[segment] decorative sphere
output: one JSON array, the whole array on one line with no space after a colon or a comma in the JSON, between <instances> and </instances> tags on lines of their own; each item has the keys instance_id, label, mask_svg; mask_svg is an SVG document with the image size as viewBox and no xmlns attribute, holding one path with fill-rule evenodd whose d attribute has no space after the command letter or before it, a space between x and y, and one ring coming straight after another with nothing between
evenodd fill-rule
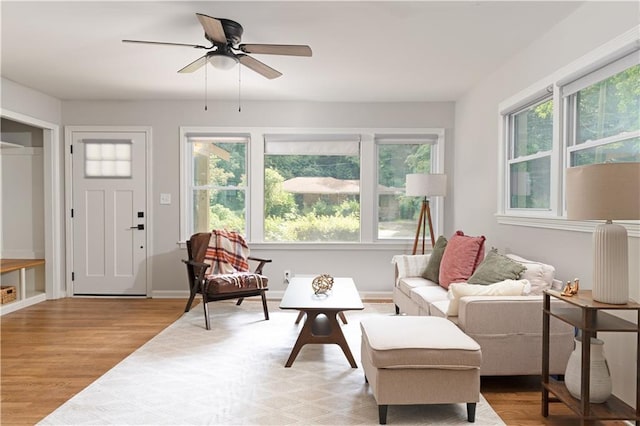
<instances>
[{"instance_id":1,"label":"decorative sphere","mask_svg":"<svg viewBox=\"0 0 640 426\"><path fill-rule=\"evenodd\" d=\"M324 294L328 292L332 288L334 280L330 275L326 274L322 274L322 275L315 277L312 282L312 287L315 294Z\"/></svg>"}]
</instances>

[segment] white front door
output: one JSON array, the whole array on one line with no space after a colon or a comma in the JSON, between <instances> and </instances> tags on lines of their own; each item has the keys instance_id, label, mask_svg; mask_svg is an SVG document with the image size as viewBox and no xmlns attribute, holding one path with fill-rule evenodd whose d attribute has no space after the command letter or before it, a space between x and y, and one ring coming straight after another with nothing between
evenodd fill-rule
<instances>
[{"instance_id":1,"label":"white front door","mask_svg":"<svg viewBox=\"0 0 640 426\"><path fill-rule=\"evenodd\" d=\"M146 192L146 132L103 132L73 131L71 139L72 146L73 272L73 295L147 295L147 280L145 262L147 257L146 236L147 231Z\"/></svg>"}]
</instances>

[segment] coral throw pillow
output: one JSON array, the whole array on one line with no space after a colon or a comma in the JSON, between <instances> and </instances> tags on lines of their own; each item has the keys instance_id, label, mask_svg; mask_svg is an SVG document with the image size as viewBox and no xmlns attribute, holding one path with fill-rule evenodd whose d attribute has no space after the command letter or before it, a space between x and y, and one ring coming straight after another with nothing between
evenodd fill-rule
<instances>
[{"instance_id":1,"label":"coral throw pillow","mask_svg":"<svg viewBox=\"0 0 640 426\"><path fill-rule=\"evenodd\" d=\"M439 285L447 290L451 282L466 282L473 273L478 265L484 259L484 247L485 237L481 236L477 237L465 236L462 231L457 231L448 242L441 261L439 275Z\"/></svg>"}]
</instances>

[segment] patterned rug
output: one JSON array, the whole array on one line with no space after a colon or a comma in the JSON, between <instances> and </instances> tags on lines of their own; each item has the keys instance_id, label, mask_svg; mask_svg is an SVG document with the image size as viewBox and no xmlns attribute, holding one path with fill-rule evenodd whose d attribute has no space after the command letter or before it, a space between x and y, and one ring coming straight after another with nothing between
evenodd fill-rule
<instances>
[{"instance_id":1,"label":"patterned rug","mask_svg":"<svg viewBox=\"0 0 640 426\"><path fill-rule=\"evenodd\" d=\"M129 425L378 425L378 412L376 403L364 379L362 368L352 369L338 345L308 345L303 348L291 368L283 368L301 327L294 324L297 312L279 310L277 302L269 302L271 320L264 321L261 303L247 300L239 307L233 302L215 302L210 304L212 331L205 330L202 308L200 304L40 422L44 425L114 424ZM465 404L440 404L416 406L389 406L387 422L392 425L467 425ZM360 366L360 320L369 315L393 315L393 304L366 303L364 311L350 311L346 313L348 321L343 330L355 359ZM482 396L476 414L476 425L505 425Z\"/></svg>"}]
</instances>

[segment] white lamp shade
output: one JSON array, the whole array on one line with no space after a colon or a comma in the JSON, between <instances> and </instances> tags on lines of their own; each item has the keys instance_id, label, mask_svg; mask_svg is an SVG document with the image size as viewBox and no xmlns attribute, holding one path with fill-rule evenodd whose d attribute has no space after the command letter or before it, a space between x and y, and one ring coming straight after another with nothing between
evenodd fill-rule
<instances>
[{"instance_id":1,"label":"white lamp shade","mask_svg":"<svg viewBox=\"0 0 640 426\"><path fill-rule=\"evenodd\" d=\"M227 70L233 68L239 61L235 58L230 56L219 54L215 55L211 55L209 61L215 68L223 70Z\"/></svg>"},{"instance_id":2,"label":"white lamp shade","mask_svg":"<svg viewBox=\"0 0 640 426\"><path fill-rule=\"evenodd\" d=\"M640 219L640 162L628 163L607 163L568 168L566 172L566 200L567 218L571 220L631 220Z\"/></svg>"},{"instance_id":3,"label":"white lamp shade","mask_svg":"<svg viewBox=\"0 0 640 426\"><path fill-rule=\"evenodd\" d=\"M406 177L406 196L446 196L447 178L445 174L408 174Z\"/></svg>"},{"instance_id":4,"label":"white lamp shade","mask_svg":"<svg viewBox=\"0 0 640 426\"><path fill-rule=\"evenodd\" d=\"M566 204L568 220L607 220L597 226L593 235L593 275L592 298L597 301L612 304L624 304L628 302L629 295L628 278L628 245L626 228L618 224L613 224L611 220L629 220L640 219L640 163L605 163L569 168L566 172Z\"/></svg>"}]
</instances>

